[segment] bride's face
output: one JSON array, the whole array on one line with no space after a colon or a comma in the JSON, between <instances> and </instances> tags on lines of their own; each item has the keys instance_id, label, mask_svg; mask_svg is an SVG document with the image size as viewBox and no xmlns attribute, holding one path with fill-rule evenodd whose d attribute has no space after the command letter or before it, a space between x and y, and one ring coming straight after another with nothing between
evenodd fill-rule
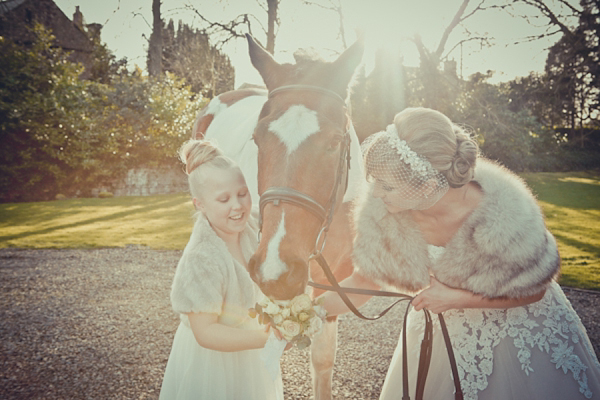
<instances>
[{"instance_id":1,"label":"bride's face","mask_svg":"<svg viewBox=\"0 0 600 400\"><path fill-rule=\"evenodd\" d=\"M400 181L389 176L382 176L380 177L374 176L374 185L373 196L376 198L381 198L385 204L389 213L396 213L408 210L422 209L421 206L426 199L428 194L431 190L426 184L410 181Z\"/></svg>"}]
</instances>

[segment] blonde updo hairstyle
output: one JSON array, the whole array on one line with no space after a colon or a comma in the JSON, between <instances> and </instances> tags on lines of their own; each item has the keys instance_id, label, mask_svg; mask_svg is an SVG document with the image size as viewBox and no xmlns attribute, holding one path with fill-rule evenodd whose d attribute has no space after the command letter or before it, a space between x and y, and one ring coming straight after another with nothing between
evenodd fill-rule
<instances>
[{"instance_id":1,"label":"blonde updo hairstyle","mask_svg":"<svg viewBox=\"0 0 600 400\"><path fill-rule=\"evenodd\" d=\"M399 137L407 142L408 146L416 153L426 158L436 170L440 171L446 178L450 187L457 188L469 183L473 179L475 165L478 154L478 146L475 140L460 127L455 124L442 113L432 109L424 108L408 108L395 115L394 121Z\"/></svg>"},{"instance_id":2,"label":"blonde updo hairstyle","mask_svg":"<svg viewBox=\"0 0 600 400\"><path fill-rule=\"evenodd\" d=\"M201 198L203 186L206 178L205 173L206 167L212 167L225 169L228 168L238 168L238 165L231 159L224 155L222 151L213 143L207 140L202 140L190 139L182 145L179 151L179 158L185 164L188 177L188 182L192 197L197 198Z\"/></svg>"}]
</instances>

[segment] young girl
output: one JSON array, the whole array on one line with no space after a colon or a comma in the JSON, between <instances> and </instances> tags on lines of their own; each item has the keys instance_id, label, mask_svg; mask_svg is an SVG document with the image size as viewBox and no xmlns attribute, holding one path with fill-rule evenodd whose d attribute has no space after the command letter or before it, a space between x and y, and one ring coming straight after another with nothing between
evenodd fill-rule
<instances>
[{"instance_id":1,"label":"young girl","mask_svg":"<svg viewBox=\"0 0 600 400\"><path fill-rule=\"evenodd\" d=\"M181 322L175 335L161 388L160 399L215 399L283 399L281 375L273 382L260 357L260 350L265 344L269 334L259 327L257 320L249 318L247 310L255 304L261 294L246 270L247 261L257 247L257 226L254 218L250 216L252 203L245 180L238 166L208 141L189 140L180 149L180 157L185 164L194 206L199 212L189 241L178 264L172 286L171 299L173 309L180 314Z\"/></svg>"}]
</instances>

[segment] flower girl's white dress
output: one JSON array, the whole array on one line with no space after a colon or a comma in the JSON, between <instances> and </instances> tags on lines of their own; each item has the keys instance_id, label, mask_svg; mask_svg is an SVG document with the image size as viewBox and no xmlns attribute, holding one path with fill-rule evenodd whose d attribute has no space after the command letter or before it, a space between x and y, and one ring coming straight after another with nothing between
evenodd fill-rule
<instances>
[{"instance_id":1,"label":"flower girl's white dress","mask_svg":"<svg viewBox=\"0 0 600 400\"><path fill-rule=\"evenodd\" d=\"M543 300L526 306L508 309L477 309L451 310L444 313L455 354L464 398L471 400L508 400L512 399L533 400L566 400L600 398L600 365L585 330L572 306L557 283L553 282L547 290ZM438 319L434 316L434 337L431 363L424 394L424 399L454 400L454 384L446 350ZM423 313L412 310L409 315L407 331L409 382L410 396L414 399L419 352L424 326ZM380 399L402 399L402 349L399 341L389 368ZM429 245L429 251L434 263L445 248Z\"/></svg>"},{"instance_id":2,"label":"flower girl's white dress","mask_svg":"<svg viewBox=\"0 0 600 400\"><path fill-rule=\"evenodd\" d=\"M241 399L256 400L283 400L283 387L280 373L275 381L271 378L260 356L262 349L231 352L214 351L200 346L196 341L185 314L181 314L181 321L174 338L172 348L166 368L160 395L160 400L237 400ZM200 216L196 222L192 235L179 263L174 279L171 300L176 312L211 312L219 314L219 323L242 329L263 329L256 320L248 317L248 311L262 296L258 287L251 279L245 267L234 259L229 253L224 242L218 238L204 217ZM246 258L250 257L256 247L256 230L253 221L249 221L249 226L241 237L242 250Z\"/></svg>"}]
</instances>

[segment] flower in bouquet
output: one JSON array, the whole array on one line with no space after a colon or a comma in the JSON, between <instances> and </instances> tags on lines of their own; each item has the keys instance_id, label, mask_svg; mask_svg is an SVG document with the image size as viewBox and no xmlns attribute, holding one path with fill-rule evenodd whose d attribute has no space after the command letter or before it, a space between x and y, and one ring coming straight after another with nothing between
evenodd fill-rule
<instances>
[{"instance_id":1,"label":"flower in bouquet","mask_svg":"<svg viewBox=\"0 0 600 400\"><path fill-rule=\"evenodd\" d=\"M321 300L314 301L306 294L302 294L290 300L273 300L265 296L260 301L256 303L255 307L249 310L249 314L252 318L257 317L260 324L272 324L282 335L287 341L293 343L299 348L303 348L308 347L311 343L311 338L321 331L326 314L325 310L321 305Z\"/></svg>"}]
</instances>

